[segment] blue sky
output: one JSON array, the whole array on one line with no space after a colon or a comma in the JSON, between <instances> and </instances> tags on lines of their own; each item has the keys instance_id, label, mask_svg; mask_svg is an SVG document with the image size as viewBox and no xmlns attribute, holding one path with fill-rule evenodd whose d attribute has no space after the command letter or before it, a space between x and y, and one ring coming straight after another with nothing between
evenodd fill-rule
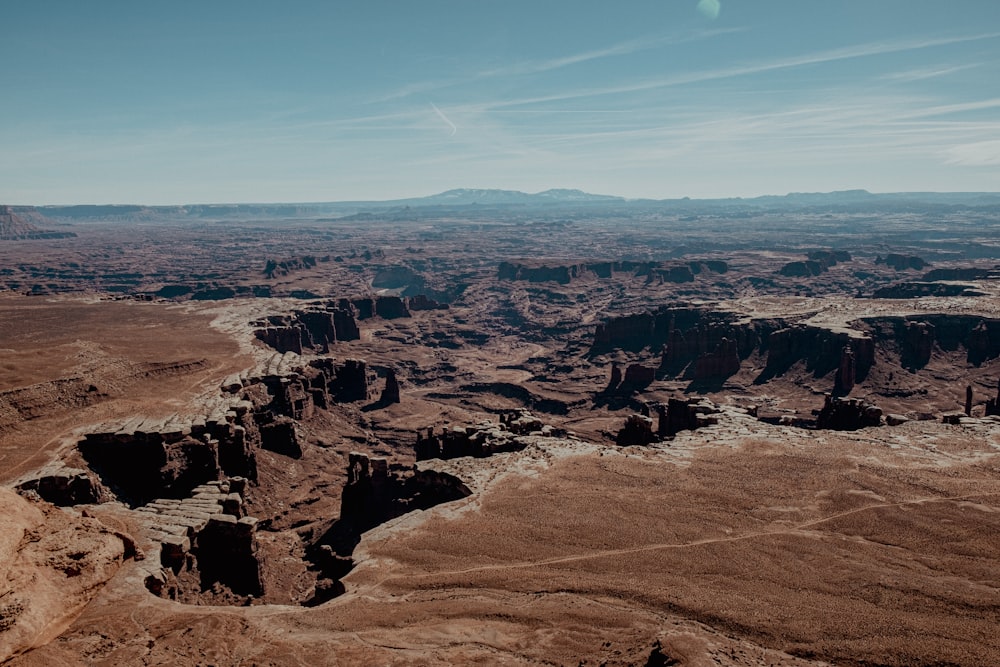
<instances>
[{"instance_id":1,"label":"blue sky","mask_svg":"<svg viewBox=\"0 0 1000 667\"><path fill-rule=\"evenodd\" d=\"M617 3L589 0L466 0L278 2L211 0L166 2L5 0L0 5L0 100L0 202L25 204L328 201L420 196L458 187L510 188L532 192L560 186L631 197L722 197L860 188L876 191L1000 191L1000 3L996 0L636 0Z\"/></svg>"}]
</instances>

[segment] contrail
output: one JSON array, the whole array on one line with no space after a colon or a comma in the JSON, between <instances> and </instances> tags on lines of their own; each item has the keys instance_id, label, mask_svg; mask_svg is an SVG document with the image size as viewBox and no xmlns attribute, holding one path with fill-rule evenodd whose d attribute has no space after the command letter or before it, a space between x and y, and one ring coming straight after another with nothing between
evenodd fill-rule
<instances>
[{"instance_id":1,"label":"contrail","mask_svg":"<svg viewBox=\"0 0 1000 667\"><path fill-rule=\"evenodd\" d=\"M451 134L448 136L454 136L457 132L457 127L436 105L432 102L430 102L430 105L435 112L451 129Z\"/></svg>"}]
</instances>

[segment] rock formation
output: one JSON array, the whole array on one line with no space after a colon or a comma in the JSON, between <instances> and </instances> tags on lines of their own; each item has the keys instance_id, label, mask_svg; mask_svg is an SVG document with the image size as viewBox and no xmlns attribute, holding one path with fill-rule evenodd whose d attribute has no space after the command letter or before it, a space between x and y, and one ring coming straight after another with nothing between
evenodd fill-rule
<instances>
[{"instance_id":1,"label":"rock formation","mask_svg":"<svg viewBox=\"0 0 1000 667\"><path fill-rule=\"evenodd\" d=\"M851 431L866 427L879 426L882 422L882 410L870 402L861 399L845 398L835 398L827 395L823 409L819 413L816 424L817 429L823 429L845 431Z\"/></svg>"},{"instance_id":2,"label":"rock formation","mask_svg":"<svg viewBox=\"0 0 1000 667\"><path fill-rule=\"evenodd\" d=\"M876 264L883 264L892 268L897 271L912 270L921 270L927 266L927 262L918 256L895 253L888 253L885 257L879 256L876 259Z\"/></svg>"},{"instance_id":3,"label":"rock formation","mask_svg":"<svg viewBox=\"0 0 1000 667\"><path fill-rule=\"evenodd\" d=\"M0 587L0 662L5 662L13 656L54 640L81 612L115 574L125 559L132 556L121 538L95 519L72 515L51 505L32 503L5 488L0 488Z\"/></svg>"},{"instance_id":4,"label":"rock formation","mask_svg":"<svg viewBox=\"0 0 1000 667\"><path fill-rule=\"evenodd\" d=\"M397 296L380 296L375 299L375 314L384 319L393 319L410 317L411 315L406 300Z\"/></svg>"},{"instance_id":5,"label":"rock formation","mask_svg":"<svg viewBox=\"0 0 1000 667\"><path fill-rule=\"evenodd\" d=\"M998 381L996 397L987 400L985 408L985 415L988 416L1000 415L1000 381Z\"/></svg>"},{"instance_id":6,"label":"rock formation","mask_svg":"<svg viewBox=\"0 0 1000 667\"><path fill-rule=\"evenodd\" d=\"M605 392L612 392L618 388L622 381L622 374L620 366L613 361L608 385L605 389Z\"/></svg>"},{"instance_id":7,"label":"rock formation","mask_svg":"<svg viewBox=\"0 0 1000 667\"><path fill-rule=\"evenodd\" d=\"M238 477L214 482L194 488L190 496L179 499L166 498L156 499L136 510L141 519L145 536L160 545L159 567L155 560L147 560L143 566L146 587L156 595L176 599L189 599L219 583L238 596L259 596L264 592L256 535L257 520L244 514L246 480Z\"/></svg>"},{"instance_id":8,"label":"rock formation","mask_svg":"<svg viewBox=\"0 0 1000 667\"><path fill-rule=\"evenodd\" d=\"M736 341L723 337L713 351L701 354L695 359L695 365L692 377L696 382L708 382L724 380L739 372L741 362Z\"/></svg>"},{"instance_id":9,"label":"rock formation","mask_svg":"<svg viewBox=\"0 0 1000 667\"><path fill-rule=\"evenodd\" d=\"M657 436L653 433L653 421L650 417L638 414L634 414L627 417L623 427L618 432L615 439L616 444L620 446L642 446L650 444L658 440Z\"/></svg>"},{"instance_id":10,"label":"rock formation","mask_svg":"<svg viewBox=\"0 0 1000 667\"><path fill-rule=\"evenodd\" d=\"M385 385L380 398L380 403L385 404L400 403L400 390L399 383L394 370L390 368L386 372Z\"/></svg>"},{"instance_id":11,"label":"rock formation","mask_svg":"<svg viewBox=\"0 0 1000 667\"><path fill-rule=\"evenodd\" d=\"M437 458L449 459L467 456L481 458L502 452L519 451L525 448L529 442L520 437L534 433L547 436L557 435L557 431L545 425L527 410L520 410L501 415L500 424L488 421L465 427L444 427L437 431L434 427L418 430L415 451L417 461Z\"/></svg>"},{"instance_id":12,"label":"rock formation","mask_svg":"<svg viewBox=\"0 0 1000 667\"><path fill-rule=\"evenodd\" d=\"M47 502L60 506L101 503L109 499L109 493L90 471L77 468L72 468L59 464L52 464L36 472L28 479L16 484L15 488L23 495L33 495Z\"/></svg>"},{"instance_id":13,"label":"rock formation","mask_svg":"<svg viewBox=\"0 0 1000 667\"><path fill-rule=\"evenodd\" d=\"M355 310L352 305L349 309L328 304L308 310L295 311L291 314L270 316L264 321L255 323L255 334L258 339L279 352L292 352L300 355L305 351L320 353L329 352L332 344L339 340L356 340L360 335L355 318Z\"/></svg>"},{"instance_id":14,"label":"rock formation","mask_svg":"<svg viewBox=\"0 0 1000 667\"><path fill-rule=\"evenodd\" d=\"M311 255L302 256L280 261L273 259L267 259L265 265L263 272L268 279L273 279L278 276L285 276L294 271L299 271L315 267L317 262L316 257Z\"/></svg>"},{"instance_id":15,"label":"rock formation","mask_svg":"<svg viewBox=\"0 0 1000 667\"><path fill-rule=\"evenodd\" d=\"M853 350L849 345L843 348L840 362L835 380L834 393L838 395L845 395L850 393L854 386L856 381L856 362Z\"/></svg>"},{"instance_id":16,"label":"rock formation","mask_svg":"<svg viewBox=\"0 0 1000 667\"><path fill-rule=\"evenodd\" d=\"M658 406L658 417L657 434L662 438L669 438L684 430L693 430L716 423L719 411L718 406L703 398L680 399L670 398L666 406Z\"/></svg>"},{"instance_id":17,"label":"rock formation","mask_svg":"<svg viewBox=\"0 0 1000 667\"><path fill-rule=\"evenodd\" d=\"M134 419L124 424L106 425L88 434L78 444L78 449L91 467L120 499L133 504L141 504L159 496L182 496L197 486L218 479L223 475L240 476L256 479L256 459L255 448L259 442L259 432L252 413L252 404L248 401L237 401L228 410L219 409L202 418L182 421Z\"/></svg>"},{"instance_id":18,"label":"rock formation","mask_svg":"<svg viewBox=\"0 0 1000 667\"><path fill-rule=\"evenodd\" d=\"M342 492L340 518L308 548L309 558L322 575L313 598L306 605L319 604L342 592L343 588L337 581L353 567L351 555L363 532L392 519L414 510L424 509L472 495L469 489L458 477L419 465L409 466L390 464L386 459L352 451L348 458L347 481Z\"/></svg>"},{"instance_id":19,"label":"rock formation","mask_svg":"<svg viewBox=\"0 0 1000 667\"><path fill-rule=\"evenodd\" d=\"M623 380L621 384L621 388L633 391L644 389L650 385L655 379L656 368L639 364L630 364L626 369Z\"/></svg>"}]
</instances>

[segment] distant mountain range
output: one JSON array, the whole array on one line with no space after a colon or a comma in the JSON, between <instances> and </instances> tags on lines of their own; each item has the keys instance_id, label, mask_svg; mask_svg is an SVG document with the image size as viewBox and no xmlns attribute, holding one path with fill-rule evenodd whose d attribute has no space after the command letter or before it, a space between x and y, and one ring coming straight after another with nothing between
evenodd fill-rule
<instances>
[{"instance_id":1,"label":"distant mountain range","mask_svg":"<svg viewBox=\"0 0 1000 667\"><path fill-rule=\"evenodd\" d=\"M1000 208L1000 193L941 193L925 192L874 194L862 189L824 193L794 193L746 198L698 199L627 199L623 197L588 193L574 189L552 189L532 194L514 190L490 189L455 189L430 196L394 200L309 203L239 204L203 204L178 206L96 205L13 207L20 217L69 221L78 220L117 220L125 222L151 222L167 219L231 220L236 219L294 219L401 220L452 216L479 217L504 211L516 213L536 209L558 215L561 210L571 215L585 211L596 213L686 215L751 215L762 212L800 211L925 210L929 208ZM13 220L7 220L8 236L23 235L12 230Z\"/></svg>"},{"instance_id":2,"label":"distant mountain range","mask_svg":"<svg viewBox=\"0 0 1000 667\"><path fill-rule=\"evenodd\" d=\"M453 189L439 194L413 199L397 200L384 203L398 205L500 205L568 203L625 202L625 198L621 197L588 193L575 189L551 189L533 194L511 190L489 189Z\"/></svg>"}]
</instances>

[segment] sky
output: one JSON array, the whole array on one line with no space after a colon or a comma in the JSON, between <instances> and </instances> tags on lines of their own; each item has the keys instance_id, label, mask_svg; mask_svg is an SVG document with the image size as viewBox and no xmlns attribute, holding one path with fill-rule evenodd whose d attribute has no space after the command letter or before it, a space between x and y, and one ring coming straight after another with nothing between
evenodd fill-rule
<instances>
[{"instance_id":1,"label":"sky","mask_svg":"<svg viewBox=\"0 0 1000 667\"><path fill-rule=\"evenodd\" d=\"M637 198L750 196L863 188L872 191L1000 191L1000 3L996 0L563 0L326 0L320 1L188 0L1 0L0 13L0 202L9 204L283 202L378 200L428 195L454 188L497 188L527 191L566 188Z\"/></svg>"}]
</instances>

